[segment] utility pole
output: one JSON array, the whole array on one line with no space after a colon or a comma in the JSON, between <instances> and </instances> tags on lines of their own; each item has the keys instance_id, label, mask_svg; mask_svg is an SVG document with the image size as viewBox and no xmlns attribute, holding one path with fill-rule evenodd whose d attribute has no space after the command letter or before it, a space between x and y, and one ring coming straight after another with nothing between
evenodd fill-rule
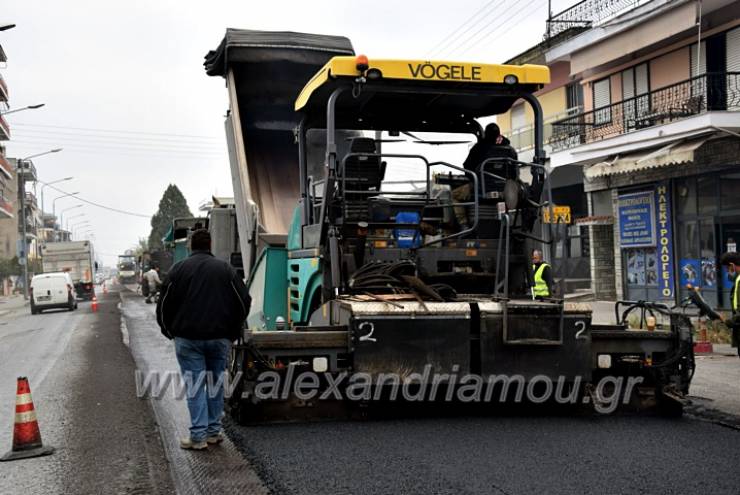
<instances>
[{"instance_id":1,"label":"utility pole","mask_svg":"<svg viewBox=\"0 0 740 495\"><path fill-rule=\"evenodd\" d=\"M27 223L25 199L25 175L24 166L25 160L18 160L16 170L20 197L22 232L22 240L21 244L22 248L20 259L23 267L23 279L24 299L29 300L28 279L28 254L27 231Z\"/></svg>"}]
</instances>

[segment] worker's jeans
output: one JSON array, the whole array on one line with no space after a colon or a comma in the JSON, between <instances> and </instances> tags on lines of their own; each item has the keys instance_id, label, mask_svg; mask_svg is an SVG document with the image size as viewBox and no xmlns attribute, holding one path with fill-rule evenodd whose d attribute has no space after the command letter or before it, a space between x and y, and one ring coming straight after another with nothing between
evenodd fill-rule
<instances>
[{"instance_id":1,"label":"worker's jeans","mask_svg":"<svg viewBox=\"0 0 740 495\"><path fill-rule=\"evenodd\" d=\"M191 419L190 436L192 441L197 442L203 441L208 437L217 435L222 429L221 421L224 407L224 385L223 376L226 368L231 342L226 339L202 340L194 340L176 337L175 342L176 355L178 360L186 387L188 407Z\"/></svg>"}]
</instances>

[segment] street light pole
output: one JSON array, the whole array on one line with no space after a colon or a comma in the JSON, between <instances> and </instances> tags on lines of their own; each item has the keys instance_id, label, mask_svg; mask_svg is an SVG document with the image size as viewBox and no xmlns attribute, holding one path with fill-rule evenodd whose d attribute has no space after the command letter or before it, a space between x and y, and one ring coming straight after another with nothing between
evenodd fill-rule
<instances>
[{"instance_id":1,"label":"street light pole","mask_svg":"<svg viewBox=\"0 0 740 495\"><path fill-rule=\"evenodd\" d=\"M2 116L22 111L32 109L37 109L42 107L46 105L44 103L40 103L40 104L31 105L24 107L16 109L5 111L0 113Z\"/></svg>"},{"instance_id":2,"label":"street light pole","mask_svg":"<svg viewBox=\"0 0 740 495\"><path fill-rule=\"evenodd\" d=\"M40 195L41 199L41 206L42 214L43 214L45 210L44 197L44 188L51 185L62 182L71 180L74 178L72 177L67 177L50 182L46 182L38 181L42 184L41 189Z\"/></svg>"},{"instance_id":3,"label":"street light pole","mask_svg":"<svg viewBox=\"0 0 740 495\"><path fill-rule=\"evenodd\" d=\"M54 221L56 221L56 212L55 205L57 200L67 197L72 196L79 194L79 192L76 192L72 193L67 193L63 195L59 196L52 201L52 216L54 217ZM60 224L60 229L62 226L60 222Z\"/></svg>"},{"instance_id":4,"label":"street light pole","mask_svg":"<svg viewBox=\"0 0 740 495\"><path fill-rule=\"evenodd\" d=\"M29 283L28 270L28 251L27 226L26 206L25 197L25 181L26 183L25 171L26 167L24 163L29 162L28 170L30 170L30 160L47 154L60 152L63 148L59 148L36 154L23 158L17 160L16 167L16 173L18 180L18 184L20 195L21 216L22 230L22 240L21 244L22 248L21 254L21 258L23 265L23 273L24 281L23 285L24 291L24 300L28 300L29 296L29 292L28 287Z\"/></svg>"},{"instance_id":5,"label":"street light pole","mask_svg":"<svg viewBox=\"0 0 740 495\"><path fill-rule=\"evenodd\" d=\"M29 292L28 287L29 283L28 276L28 258L27 253L28 249L27 234L27 224L25 198L25 174L21 175L22 171L24 168L24 160L18 160L16 173L18 178L18 184L20 196L20 203L22 230L22 240L21 244L22 248L20 260L22 261L23 271L23 280L24 300L29 300Z\"/></svg>"},{"instance_id":6,"label":"street light pole","mask_svg":"<svg viewBox=\"0 0 740 495\"><path fill-rule=\"evenodd\" d=\"M60 213L60 219L59 223L60 229L63 229L64 224L63 221L63 216L64 212L65 212L72 209L78 208L83 206L82 204L78 204L61 210Z\"/></svg>"},{"instance_id":7,"label":"street light pole","mask_svg":"<svg viewBox=\"0 0 740 495\"><path fill-rule=\"evenodd\" d=\"M91 226L89 221L84 221L84 222L73 224L70 228L70 230L71 240L73 236L74 238L74 233L75 229L82 227L87 227Z\"/></svg>"},{"instance_id":8,"label":"street light pole","mask_svg":"<svg viewBox=\"0 0 740 495\"><path fill-rule=\"evenodd\" d=\"M71 219L78 218L82 216L85 216L85 213L80 213L80 214L69 216L71 217L68 217L66 222L67 230L69 229L69 222Z\"/></svg>"}]
</instances>

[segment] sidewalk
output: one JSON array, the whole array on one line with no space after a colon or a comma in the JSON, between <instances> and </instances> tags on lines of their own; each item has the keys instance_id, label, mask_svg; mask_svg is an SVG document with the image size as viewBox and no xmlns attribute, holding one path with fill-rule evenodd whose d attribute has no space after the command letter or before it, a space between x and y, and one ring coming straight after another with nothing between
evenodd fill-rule
<instances>
[{"instance_id":1,"label":"sidewalk","mask_svg":"<svg viewBox=\"0 0 740 495\"><path fill-rule=\"evenodd\" d=\"M0 296L0 317L4 316L16 310L21 309L25 306L28 305L28 301L24 300L23 295L15 295L13 296Z\"/></svg>"},{"instance_id":2,"label":"sidewalk","mask_svg":"<svg viewBox=\"0 0 740 495\"><path fill-rule=\"evenodd\" d=\"M158 424L176 488L177 494L224 493L265 494L267 490L258 477L255 469L237 450L229 438L218 446L209 448L207 452L193 452L180 449L179 438L188 436L189 416L184 399L176 399L169 391L158 398L150 398ZM162 336L155 317L155 304L145 304L143 298L125 289L120 293L121 301L123 341L129 346L139 372L144 374L173 372L179 375L179 367L176 360L173 343Z\"/></svg>"}]
</instances>

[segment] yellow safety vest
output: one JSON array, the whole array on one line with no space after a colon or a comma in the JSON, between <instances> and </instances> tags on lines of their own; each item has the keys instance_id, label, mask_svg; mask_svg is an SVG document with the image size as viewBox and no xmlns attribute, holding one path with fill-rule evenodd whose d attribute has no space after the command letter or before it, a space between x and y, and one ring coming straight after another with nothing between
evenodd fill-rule
<instances>
[{"instance_id":1,"label":"yellow safety vest","mask_svg":"<svg viewBox=\"0 0 740 495\"><path fill-rule=\"evenodd\" d=\"M735 279L735 283L732 303L732 307L733 313L737 313L740 307L740 274L738 274Z\"/></svg>"},{"instance_id":2,"label":"yellow safety vest","mask_svg":"<svg viewBox=\"0 0 740 495\"><path fill-rule=\"evenodd\" d=\"M538 269L533 263L532 268L534 275L534 286L532 289L532 293L533 297L550 297L550 292L546 282L543 278L543 274L546 267L549 267L549 264L542 262Z\"/></svg>"}]
</instances>

